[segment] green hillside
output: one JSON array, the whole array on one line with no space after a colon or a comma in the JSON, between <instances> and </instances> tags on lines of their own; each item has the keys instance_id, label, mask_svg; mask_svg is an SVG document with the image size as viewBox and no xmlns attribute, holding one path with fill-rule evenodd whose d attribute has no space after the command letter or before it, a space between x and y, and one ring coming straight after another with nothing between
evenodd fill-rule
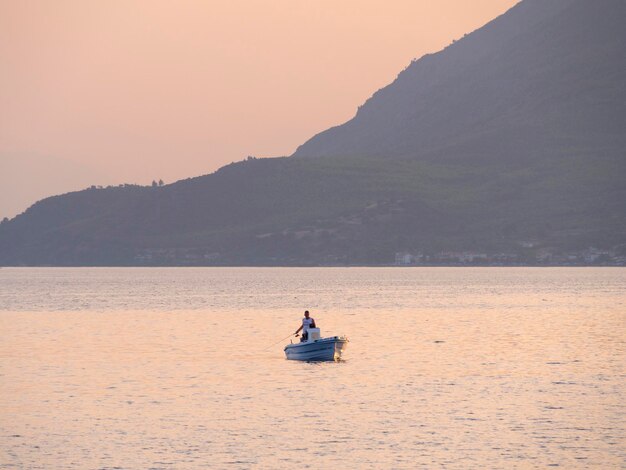
<instances>
[{"instance_id":1,"label":"green hillside","mask_svg":"<svg viewBox=\"0 0 626 470\"><path fill-rule=\"evenodd\" d=\"M531 167L512 169L496 165L476 167L459 164L435 164L400 158L391 165L381 159L353 158L294 159L290 158L252 160L230 165L213 174L157 188L132 186L87 190L42 200L23 215L0 226L1 264L193 264L391 264L397 251L436 253L442 250L522 253L522 244L530 240L536 245L561 253L593 245L610 248L626 241L624 159L615 156L591 162L583 155L571 154Z\"/></svg>"}]
</instances>

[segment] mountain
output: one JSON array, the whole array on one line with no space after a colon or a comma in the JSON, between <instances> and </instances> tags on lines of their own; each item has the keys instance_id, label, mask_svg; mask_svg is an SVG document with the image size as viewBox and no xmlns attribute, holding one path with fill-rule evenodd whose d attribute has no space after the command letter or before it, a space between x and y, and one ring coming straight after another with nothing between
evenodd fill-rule
<instances>
[{"instance_id":1,"label":"mountain","mask_svg":"<svg viewBox=\"0 0 626 470\"><path fill-rule=\"evenodd\" d=\"M505 14L439 52L414 61L392 84L373 95L349 122L312 137L290 157L248 160L226 166L214 173L161 187L122 186L90 189L44 199L19 216L0 224L0 265L204 265L392 264L398 251L421 255L420 261L436 263L462 259L510 263L565 262L606 258L623 259L626 239L626 35L621 24L626 15L626 2L619 0L525 0ZM449 252L470 252L454 259Z\"/></svg>"},{"instance_id":2,"label":"mountain","mask_svg":"<svg viewBox=\"0 0 626 470\"><path fill-rule=\"evenodd\" d=\"M293 156L403 156L440 161L476 159L480 163L494 159L526 164L529 159L549 157L554 152L573 147L591 149L623 149L626 142L625 124L626 120L626 2L619 0L600 0L593 2L582 0L526 0L477 31L454 43L438 54L428 55L414 62L390 85L374 94L349 122L322 132L298 148Z\"/></svg>"}]
</instances>

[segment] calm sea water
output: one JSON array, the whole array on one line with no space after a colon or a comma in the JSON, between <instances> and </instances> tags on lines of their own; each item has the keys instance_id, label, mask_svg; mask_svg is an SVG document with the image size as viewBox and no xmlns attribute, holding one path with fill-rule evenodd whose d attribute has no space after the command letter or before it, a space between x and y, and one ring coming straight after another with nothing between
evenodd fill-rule
<instances>
[{"instance_id":1,"label":"calm sea water","mask_svg":"<svg viewBox=\"0 0 626 470\"><path fill-rule=\"evenodd\" d=\"M0 275L0 468L78 468L236 468L400 468L626 468L626 268L336 268L302 269L296 268L2 269ZM344 363L314 363L285 361L281 344L271 345L295 330L306 307L325 334L345 334L351 339Z\"/></svg>"}]
</instances>

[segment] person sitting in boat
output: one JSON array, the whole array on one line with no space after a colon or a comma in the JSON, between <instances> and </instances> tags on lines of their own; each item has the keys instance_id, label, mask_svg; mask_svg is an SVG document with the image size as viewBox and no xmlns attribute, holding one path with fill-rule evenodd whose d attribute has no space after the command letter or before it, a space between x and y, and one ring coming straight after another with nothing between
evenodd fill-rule
<instances>
[{"instance_id":1,"label":"person sitting in boat","mask_svg":"<svg viewBox=\"0 0 626 470\"><path fill-rule=\"evenodd\" d=\"M296 335L302 330L301 342L308 340L308 328L316 328L315 320L311 317L308 310L304 312L304 317L302 320L302 324L294 334Z\"/></svg>"}]
</instances>

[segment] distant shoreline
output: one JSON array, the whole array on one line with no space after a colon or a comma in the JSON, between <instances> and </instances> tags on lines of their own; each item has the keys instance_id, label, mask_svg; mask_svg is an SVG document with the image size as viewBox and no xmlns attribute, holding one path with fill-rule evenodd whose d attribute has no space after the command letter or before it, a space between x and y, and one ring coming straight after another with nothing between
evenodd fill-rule
<instances>
[{"instance_id":1,"label":"distant shoreline","mask_svg":"<svg viewBox=\"0 0 626 470\"><path fill-rule=\"evenodd\" d=\"M624 268L626 265L610 264L490 264L478 264L474 265L468 264L432 264L410 265L382 264L361 264L339 265L309 264L235 264L213 265L191 265L159 264L150 265L128 264L113 264L105 265L95 264L91 265L81 264L68 264L64 265L8 265L0 266L0 269L7 268L452 268L450 267L459 268L587 268L591 267Z\"/></svg>"}]
</instances>

